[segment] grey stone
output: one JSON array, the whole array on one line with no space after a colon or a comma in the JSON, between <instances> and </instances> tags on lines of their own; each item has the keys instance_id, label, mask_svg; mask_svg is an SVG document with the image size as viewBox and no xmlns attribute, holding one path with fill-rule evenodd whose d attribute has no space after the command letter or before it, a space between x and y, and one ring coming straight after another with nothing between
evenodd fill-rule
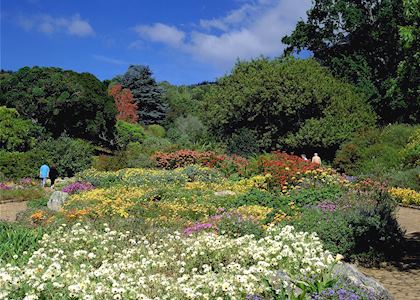
<instances>
[{"instance_id":1,"label":"grey stone","mask_svg":"<svg viewBox=\"0 0 420 300\"><path fill-rule=\"evenodd\" d=\"M214 195L217 196L229 196L236 195L236 193L232 191L228 190L224 190L224 191L215 192Z\"/></svg>"},{"instance_id":2,"label":"grey stone","mask_svg":"<svg viewBox=\"0 0 420 300\"><path fill-rule=\"evenodd\" d=\"M353 265L345 263L341 263L334 266L333 273L334 275L343 279L347 282L370 292L375 296L375 299L389 300L393 300L394 298L384 286L374 279L363 274Z\"/></svg>"},{"instance_id":3,"label":"grey stone","mask_svg":"<svg viewBox=\"0 0 420 300\"><path fill-rule=\"evenodd\" d=\"M52 193L47 204L47 207L51 210L55 211L59 211L62 207L67 198L68 198L69 194L64 192L58 191L56 191Z\"/></svg>"}]
</instances>

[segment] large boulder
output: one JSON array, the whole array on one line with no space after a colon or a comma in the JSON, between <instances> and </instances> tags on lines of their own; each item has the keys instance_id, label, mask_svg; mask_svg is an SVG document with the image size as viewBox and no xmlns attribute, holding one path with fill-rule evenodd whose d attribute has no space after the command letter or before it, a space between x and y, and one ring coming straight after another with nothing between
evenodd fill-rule
<instances>
[{"instance_id":1,"label":"large boulder","mask_svg":"<svg viewBox=\"0 0 420 300\"><path fill-rule=\"evenodd\" d=\"M47 204L47 207L52 210L55 211L59 211L62 207L67 198L68 198L69 194L64 192L58 191L56 191L52 193Z\"/></svg>"},{"instance_id":2,"label":"large boulder","mask_svg":"<svg viewBox=\"0 0 420 300\"><path fill-rule=\"evenodd\" d=\"M359 271L356 267L350 264L344 263L336 264L333 270L333 274L337 277L340 277L351 284L361 288L368 291L374 295L374 299L389 300L393 300L394 298L384 286L374 279L365 275Z\"/></svg>"}]
</instances>

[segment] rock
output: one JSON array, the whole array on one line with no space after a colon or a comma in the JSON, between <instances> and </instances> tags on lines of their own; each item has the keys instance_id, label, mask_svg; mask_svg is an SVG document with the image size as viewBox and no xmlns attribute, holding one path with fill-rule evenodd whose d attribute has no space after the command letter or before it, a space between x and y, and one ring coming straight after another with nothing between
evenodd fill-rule
<instances>
[{"instance_id":1,"label":"rock","mask_svg":"<svg viewBox=\"0 0 420 300\"><path fill-rule=\"evenodd\" d=\"M384 286L374 279L365 275L359 271L358 271L356 267L350 264L344 263L335 265L333 270L333 274L342 278L346 281L356 286L366 290L370 292L375 295L375 299L389 300L393 300L394 298Z\"/></svg>"},{"instance_id":2,"label":"rock","mask_svg":"<svg viewBox=\"0 0 420 300\"><path fill-rule=\"evenodd\" d=\"M47 207L51 210L55 211L59 211L62 207L67 198L68 198L69 194L64 192L58 191L56 191L52 193L47 204Z\"/></svg>"},{"instance_id":3,"label":"rock","mask_svg":"<svg viewBox=\"0 0 420 300\"><path fill-rule=\"evenodd\" d=\"M224 190L224 191L215 192L214 195L217 196L229 196L236 195L236 193L232 191L228 190Z\"/></svg>"}]
</instances>

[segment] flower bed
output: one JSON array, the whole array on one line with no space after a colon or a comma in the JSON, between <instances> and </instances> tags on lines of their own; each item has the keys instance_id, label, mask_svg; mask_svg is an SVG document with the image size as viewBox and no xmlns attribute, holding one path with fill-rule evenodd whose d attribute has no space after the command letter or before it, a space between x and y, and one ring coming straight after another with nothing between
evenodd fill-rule
<instances>
[{"instance_id":1,"label":"flower bed","mask_svg":"<svg viewBox=\"0 0 420 300\"><path fill-rule=\"evenodd\" d=\"M410 189L400 188L391 188L390 190L389 188L389 193L398 201L403 205L407 205L405 206L411 205L420 206L420 193L416 191Z\"/></svg>"},{"instance_id":2,"label":"flower bed","mask_svg":"<svg viewBox=\"0 0 420 300\"><path fill-rule=\"evenodd\" d=\"M42 246L29 259L27 265L19 266L8 265L0 267L0 299L15 298L37 299L41 298L56 299L190 299L194 298L215 299L228 297L232 299L243 299L248 296L267 297L271 295L267 283L278 291L284 290L287 295L294 292L298 280L302 281L321 282L332 267L334 260L331 254L323 249L322 245L316 235L295 231L290 225L283 228L270 228L266 237L256 241L252 236L244 236L236 239L207 233L188 236L183 236L176 232L171 234L156 236L134 236L127 232L115 232L105 225L103 229L97 230L77 223L68 231L63 225L50 235L45 235L40 242ZM280 269L283 275L278 276Z\"/></svg>"}]
</instances>

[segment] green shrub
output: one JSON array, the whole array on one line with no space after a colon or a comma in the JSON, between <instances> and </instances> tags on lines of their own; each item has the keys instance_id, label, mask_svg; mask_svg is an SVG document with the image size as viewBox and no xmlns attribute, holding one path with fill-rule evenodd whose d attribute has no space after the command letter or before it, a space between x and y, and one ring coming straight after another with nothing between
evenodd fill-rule
<instances>
[{"instance_id":1,"label":"green shrub","mask_svg":"<svg viewBox=\"0 0 420 300\"><path fill-rule=\"evenodd\" d=\"M113 155L104 155L94 156L93 158L92 167L97 170L100 171L114 171L122 169L126 167L127 167L126 159L125 156L125 152L121 151L119 152L118 152Z\"/></svg>"},{"instance_id":2,"label":"green shrub","mask_svg":"<svg viewBox=\"0 0 420 300\"><path fill-rule=\"evenodd\" d=\"M339 151L337 151L334 161L334 165L341 170L350 175L359 175L363 174L378 175L382 175L394 169L401 169L405 160L405 154L404 150L410 138L414 133L418 126L413 126L402 124L389 125L381 129L371 129L362 131L355 134L349 142L342 144Z\"/></svg>"},{"instance_id":3,"label":"green shrub","mask_svg":"<svg viewBox=\"0 0 420 300\"><path fill-rule=\"evenodd\" d=\"M410 136L408 144L406 145L402 151L402 158L405 165L410 166L420 166L420 128L419 128L414 131L414 133Z\"/></svg>"},{"instance_id":4,"label":"green shrub","mask_svg":"<svg viewBox=\"0 0 420 300\"><path fill-rule=\"evenodd\" d=\"M92 163L93 147L89 142L79 139L74 139L67 137L60 137L60 138L43 142L42 142L32 151L40 158L36 158L49 165L56 164L59 175L63 177L70 177L77 173L90 167ZM37 172L41 165L37 166Z\"/></svg>"},{"instance_id":5,"label":"green shrub","mask_svg":"<svg viewBox=\"0 0 420 300\"><path fill-rule=\"evenodd\" d=\"M153 125L148 125L146 130L146 134L150 136L153 136L159 138L163 138L166 136L166 132L165 128L160 125L156 124L151 124Z\"/></svg>"},{"instance_id":6,"label":"green shrub","mask_svg":"<svg viewBox=\"0 0 420 300\"><path fill-rule=\"evenodd\" d=\"M236 154L242 156L249 156L252 154L258 153L259 150L257 137L253 131L249 129L245 128L241 128L234 133L229 140L227 147L227 151L231 154Z\"/></svg>"},{"instance_id":7,"label":"green shrub","mask_svg":"<svg viewBox=\"0 0 420 300\"><path fill-rule=\"evenodd\" d=\"M420 191L420 166L417 167L405 170L395 171L387 173L383 176L381 178L387 182L389 186L395 187L408 188L415 190Z\"/></svg>"},{"instance_id":8,"label":"green shrub","mask_svg":"<svg viewBox=\"0 0 420 300\"><path fill-rule=\"evenodd\" d=\"M146 153L150 150L149 149L145 149L145 145L138 143L129 143L126 148L125 153L126 166L129 168L150 168L155 166L155 162L150 158L150 154ZM147 144L149 143L144 143Z\"/></svg>"},{"instance_id":9,"label":"green shrub","mask_svg":"<svg viewBox=\"0 0 420 300\"><path fill-rule=\"evenodd\" d=\"M207 135L207 128L198 117L189 115L179 117L175 120L172 127L168 130L168 136L173 142L181 145L184 147L191 148L195 143L200 143L206 139Z\"/></svg>"},{"instance_id":10,"label":"green shrub","mask_svg":"<svg viewBox=\"0 0 420 300\"><path fill-rule=\"evenodd\" d=\"M2 263L23 264L27 261L34 251L38 249L39 247L38 241L42 238L43 232L42 226L35 229L31 229L17 224L11 223L0 222L0 262Z\"/></svg>"},{"instance_id":11,"label":"green shrub","mask_svg":"<svg viewBox=\"0 0 420 300\"><path fill-rule=\"evenodd\" d=\"M307 148L316 149L322 148L324 152L334 153L341 143L351 138L352 134L362 128L373 126L377 118L366 100L352 85L339 81L325 68L313 59L302 60L286 57L272 60L265 58L260 58L245 62L237 62L231 74L221 77L216 84L211 86L205 97L204 112L206 121L211 131L223 138L228 138L239 128L245 127L251 130L256 134L259 146L264 150L278 149L279 147L297 149Z\"/></svg>"},{"instance_id":12,"label":"green shrub","mask_svg":"<svg viewBox=\"0 0 420 300\"><path fill-rule=\"evenodd\" d=\"M158 151L161 152L168 152L175 151L179 149L179 146L174 144L169 140L165 138L147 137L149 138L146 138L142 145L142 153L146 154L151 155Z\"/></svg>"},{"instance_id":13,"label":"green shrub","mask_svg":"<svg viewBox=\"0 0 420 300\"><path fill-rule=\"evenodd\" d=\"M45 208L47 207L48 199L49 198L45 198L41 197L43 198L35 198L27 202L27 207L33 209L40 209Z\"/></svg>"},{"instance_id":14,"label":"green shrub","mask_svg":"<svg viewBox=\"0 0 420 300\"><path fill-rule=\"evenodd\" d=\"M0 171L4 176L4 177L12 179L12 178L35 177L38 173L38 169L42 163L41 161L42 157L34 157L33 156L34 160L31 159L31 153L27 152L11 152L0 150Z\"/></svg>"},{"instance_id":15,"label":"green shrub","mask_svg":"<svg viewBox=\"0 0 420 300\"><path fill-rule=\"evenodd\" d=\"M143 128L138 124L134 124L130 123L120 120L118 120L116 124L116 140L119 147L124 148L131 142L138 142L140 143L144 141L145 137L145 132Z\"/></svg>"},{"instance_id":16,"label":"green shrub","mask_svg":"<svg viewBox=\"0 0 420 300\"><path fill-rule=\"evenodd\" d=\"M12 108L7 108L4 106L0 106L0 149L4 149L10 151L26 151L33 147L36 143L37 137L39 137L42 130L41 126L34 125L30 120L22 119L16 109Z\"/></svg>"},{"instance_id":17,"label":"green shrub","mask_svg":"<svg viewBox=\"0 0 420 300\"><path fill-rule=\"evenodd\" d=\"M325 211L315 208L309 208L304 210L300 218L287 222L298 230L310 232L316 232L324 243L325 248L335 253L339 253L345 256L349 260L358 260L363 263L368 264L373 264L385 259L395 259L401 256L404 242L403 233L398 224L395 217L395 207L396 203L391 199L387 193L380 193L373 196L373 199L360 199L357 206L343 210ZM368 203L372 200L377 203L372 205Z\"/></svg>"},{"instance_id":18,"label":"green shrub","mask_svg":"<svg viewBox=\"0 0 420 300\"><path fill-rule=\"evenodd\" d=\"M260 225L255 222L251 220L243 219L241 215L237 214L227 214L218 222L217 227L219 234L225 235L236 238L241 236L248 235L254 235L255 238L258 239L262 238L264 234L264 231Z\"/></svg>"}]
</instances>

